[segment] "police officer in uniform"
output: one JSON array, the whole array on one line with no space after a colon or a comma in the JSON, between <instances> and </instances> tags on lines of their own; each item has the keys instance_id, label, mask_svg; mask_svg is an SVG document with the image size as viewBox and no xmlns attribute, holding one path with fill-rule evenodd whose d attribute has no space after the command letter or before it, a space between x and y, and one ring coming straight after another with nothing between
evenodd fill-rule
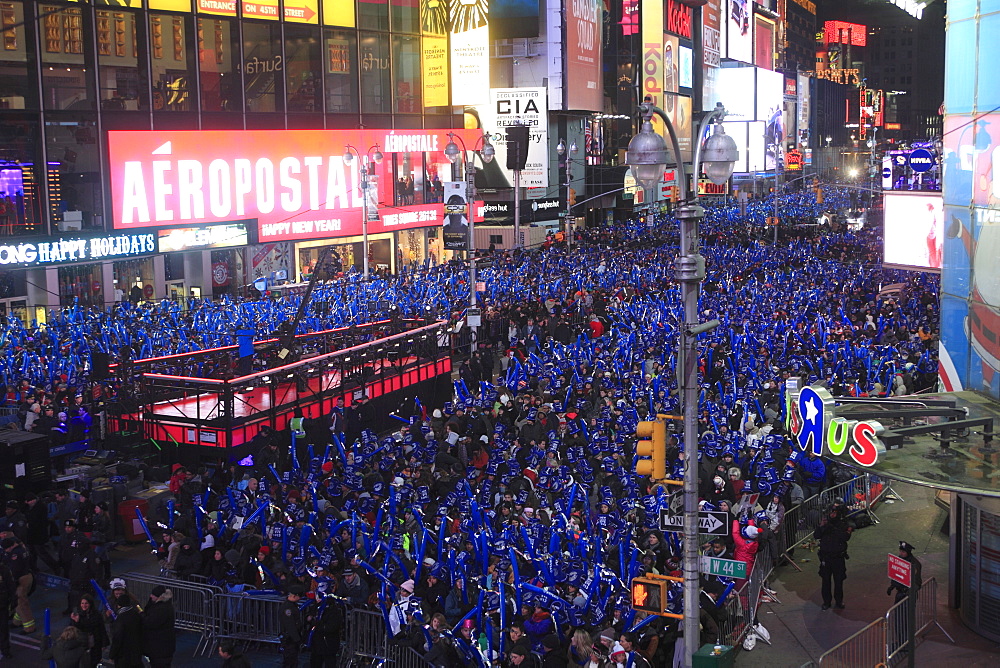
<instances>
[{"instance_id":1,"label":"police officer in uniform","mask_svg":"<svg viewBox=\"0 0 1000 668\"><path fill-rule=\"evenodd\" d=\"M91 579L96 579L102 576L103 572L101 561L91 547L89 541L81 532L77 532L69 539L69 546L72 551L69 558L68 575L70 586L67 609L71 611L77 606L82 595L91 590Z\"/></svg>"},{"instance_id":2,"label":"police officer in uniform","mask_svg":"<svg viewBox=\"0 0 1000 668\"><path fill-rule=\"evenodd\" d=\"M16 586L16 611L13 618L15 623L21 626L23 633L31 634L37 631L36 625L28 598L32 587L33 576L29 568L29 562L26 549L16 538L8 536L0 541L0 545L3 549L5 562L9 568Z\"/></svg>"},{"instance_id":3,"label":"police officer in uniform","mask_svg":"<svg viewBox=\"0 0 1000 668\"><path fill-rule=\"evenodd\" d=\"M904 599L911 591L913 594L912 599L915 604L922 581L922 564L912 553L915 547L904 541L899 542L898 556L911 563L911 586L907 587L893 580L887 590L887 595L891 595L895 590L896 594L893 602L897 603Z\"/></svg>"},{"instance_id":4,"label":"police officer in uniform","mask_svg":"<svg viewBox=\"0 0 1000 668\"><path fill-rule=\"evenodd\" d=\"M325 593L318 588L316 593L321 595L323 600L318 599L310 608L307 618L307 624L312 627L307 640L310 651L309 668L334 668L339 665L339 659L342 630L346 621L345 608L343 599L332 595L322 596Z\"/></svg>"},{"instance_id":5,"label":"police officer in uniform","mask_svg":"<svg viewBox=\"0 0 1000 668\"><path fill-rule=\"evenodd\" d=\"M814 538L820 541L818 554L820 563L819 574L822 579L823 610L829 609L833 598L838 609L843 609L843 582L846 577L847 550L852 530L847 524L842 507L835 506L828 510L814 533ZM831 596L831 580L833 587Z\"/></svg>"},{"instance_id":6,"label":"police officer in uniform","mask_svg":"<svg viewBox=\"0 0 1000 668\"><path fill-rule=\"evenodd\" d=\"M299 664L299 656L303 638L303 621L299 606L299 602L306 592L303 586L296 584L289 588L286 601L282 606L280 614L280 621L282 634L281 639L281 650L283 654L282 668L297 668Z\"/></svg>"}]
</instances>

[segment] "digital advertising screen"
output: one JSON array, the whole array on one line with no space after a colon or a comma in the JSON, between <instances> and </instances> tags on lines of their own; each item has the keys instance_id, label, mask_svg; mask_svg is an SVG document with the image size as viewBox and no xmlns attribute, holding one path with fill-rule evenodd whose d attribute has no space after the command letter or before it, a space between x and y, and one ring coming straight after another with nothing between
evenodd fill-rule
<instances>
[{"instance_id":1,"label":"digital advertising screen","mask_svg":"<svg viewBox=\"0 0 1000 668\"><path fill-rule=\"evenodd\" d=\"M603 0L566 0L565 6L566 28L566 66L568 83L566 97L567 109L598 111L603 109L603 89L601 77L602 42L601 38L604 6Z\"/></svg>"},{"instance_id":2,"label":"digital advertising screen","mask_svg":"<svg viewBox=\"0 0 1000 668\"><path fill-rule=\"evenodd\" d=\"M901 192L885 192L884 197L884 257L883 262L884 266L937 272L941 270L944 239L943 201L941 194L932 194Z\"/></svg>"},{"instance_id":3,"label":"digital advertising screen","mask_svg":"<svg viewBox=\"0 0 1000 668\"><path fill-rule=\"evenodd\" d=\"M726 24L727 44L727 58L747 63L752 63L754 56L753 31L754 22L752 14L752 0L727 0L728 10L722 17Z\"/></svg>"},{"instance_id":4,"label":"digital advertising screen","mask_svg":"<svg viewBox=\"0 0 1000 668\"><path fill-rule=\"evenodd\" d=\"M718 93L719 99L726 108L727 119L742 121L748 121L755 120L756 113L755 100L755 68L749 67L733 67L718 69Z\"/></svg>"}]
</instances>

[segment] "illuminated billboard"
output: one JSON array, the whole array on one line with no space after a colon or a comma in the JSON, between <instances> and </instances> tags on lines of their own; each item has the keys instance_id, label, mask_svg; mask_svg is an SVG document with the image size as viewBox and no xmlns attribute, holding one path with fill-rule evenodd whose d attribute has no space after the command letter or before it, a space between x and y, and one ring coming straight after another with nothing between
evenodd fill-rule
<instances>
[{"instance_id":1,"label":"illuminated billboard","mask_svg":"<svg viewBox=\"0 0 1000 668\"><path fill-rule=\"evenodd\" d=\"M752 64L754 55L753 36L753 30L754 22L752 14L751 0L726 0L728 9L722 17L726 24L727 44L726 56L730 59Z\"/></svg>"},{"instance_id":2,"label":"illuminated billboard","mask_svg":"<svg viewBox=\"0 0 1000 668\"><path fill-rule=\"evenodd\" d=\"M154 227L187 227L209 223L234 222L257 219L259 242L353 236L362 234L363 203L359 159L346 163L343 158L347 143L365 149L378 144L387 157L380 166L373 164L369 184L391 182L394 152L404 161L408 155L425 153L429 160L443 156L449 130L365 130L217 131L109 131L108 142L114 229L121 230ZM380 218L368 224L369 233L438 225L442 223L442 204L430 203L392 207L392 189L382 188L374 194ZM455 129L469 147L475 145L478 134Z\"/></svg>"},{"instance_id":3,"label":"illuminated billboard","mask_svg":"<svg viewBox=\"0 0 1000 668\"><path fill-rule=\"evenodd\" d=\"M539 0L491 0L489 4L490 34L491 39L531 38L539 36Z\"/></svg>"},{"instance_id":4,"label":"illuminated billboard","mask_svg":"<svg viewBox=\"0 0 1000 668\"><path fill-rule=\"evenodd\" d=\"M486 103L489 97L490 73L488 10L488 0L463 0L453 3L451 18L451 83L452 105L457 106L475 105Z\"/></svg>"},{"instance_id":5,"label":"illuminated billboard","mask_svg":"<svg viewBox=\"0 0 1000 668\"><path fill-rule=\"evenodd\" d=\"M602 52L602 31L604 4L603 0L565 0L566 34L565 50L566 66L566 109L598 111L603 111Z\"/></svg>"},{"instance_id":6,"label":"illuminated billboard","mask_svg":"<svg viewBox=\"0 0 1000 668\"><path fill-rule=\"evenodd\" d=\"M754 68L748 67L734 67L718 69L718 98L726 108L728 118L732 116L732 120L746 121L754 120L756 116L755 99L755 85Z\"/></svg>"},{"instance_id":7,"label":"illuminated billboard","mask_svg":"<svg viewBox=\"0 0 1000 668\"><path fill-rule=\"evenodd\" d=\"M944 236L943 200L940 194L901 192L885 192L884 197L884 266L931 271L940 271L942 264Z\"/></svg>"},{"instance_id":8,"label":"illuminated billboard","mask_svg":"<svg viewBox=\"0 0 1000 668\"><path fill-rule=\"evenodd\" d=\"M546 87L536 88L497 88L490 91L491 101L489 105L482 105L477 108L483 130L488 133L496 151L494 161L502 170L508 184L514 184L513 171L506 168L508 150L505 130L507 126L524 125L529 127L529 143L525 168L521 172L521 187L548 187L549 156ZM487 187L499 187L488 182Z\"/></svg>"},{"instance_id":9,"label":"illuminated billboard","mask_svg":"<svg viewBox=\"0 0 1000 668\"><path fill-rule=\"evenodd\" d=\"M854 46L865 47L867 44L867 26L839 21L826 21L824 24L823 34L825 43L830 44L848 44Z\"/></svg>"}]
</instances>

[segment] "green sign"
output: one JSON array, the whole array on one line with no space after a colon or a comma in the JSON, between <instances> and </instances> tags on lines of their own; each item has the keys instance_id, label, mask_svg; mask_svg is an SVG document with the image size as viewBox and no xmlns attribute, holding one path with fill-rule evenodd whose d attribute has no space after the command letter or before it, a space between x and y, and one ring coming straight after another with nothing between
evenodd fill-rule
<instances>
[{"instance_id":1,"label":"green sign","mask_svg":"<svg viewBox=\"0 0 1000 668\"><path fill-rule=\"evenodd\" d=\"M706 574L738 579L746 579L747 569L746 563L742 561L703 556L701 560L701 572Z\"/></svg>"}]
</instances>

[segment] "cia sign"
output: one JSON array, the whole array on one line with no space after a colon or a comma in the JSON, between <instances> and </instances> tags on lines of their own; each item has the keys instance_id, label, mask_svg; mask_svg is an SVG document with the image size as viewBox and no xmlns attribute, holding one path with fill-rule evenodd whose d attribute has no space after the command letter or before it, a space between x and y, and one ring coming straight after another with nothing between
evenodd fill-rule
<instances>
[{"instance_id":1,"label":"cia sign","mask_svg":"<svg viewBox=\"0 0 1000 668\"><path fill-rule=\"evenodd\" d=\"M860 466L868 467L875 464L880 453L886 450L879 437L885 429L878 421L857 421L835 415L835 400L825 388L809 386L797 391L797 382L789 381L786 392L789 403L790 430L800 450L821 455L825 449L830 455L839 456L845 454Z\"/></svg>"},{"instance_id":2,"label":"cia sign","mask_svg":"<svg viewBox=\"0 0 1000 668\"><path fill-rule=\"evenodd\" d=\"M910 166L913 171L919 173L923 173L932 169L936 165L936 160L933 154L926 149L919 148L910 153L908 160Z\"/></svg>"}]
</instances>

